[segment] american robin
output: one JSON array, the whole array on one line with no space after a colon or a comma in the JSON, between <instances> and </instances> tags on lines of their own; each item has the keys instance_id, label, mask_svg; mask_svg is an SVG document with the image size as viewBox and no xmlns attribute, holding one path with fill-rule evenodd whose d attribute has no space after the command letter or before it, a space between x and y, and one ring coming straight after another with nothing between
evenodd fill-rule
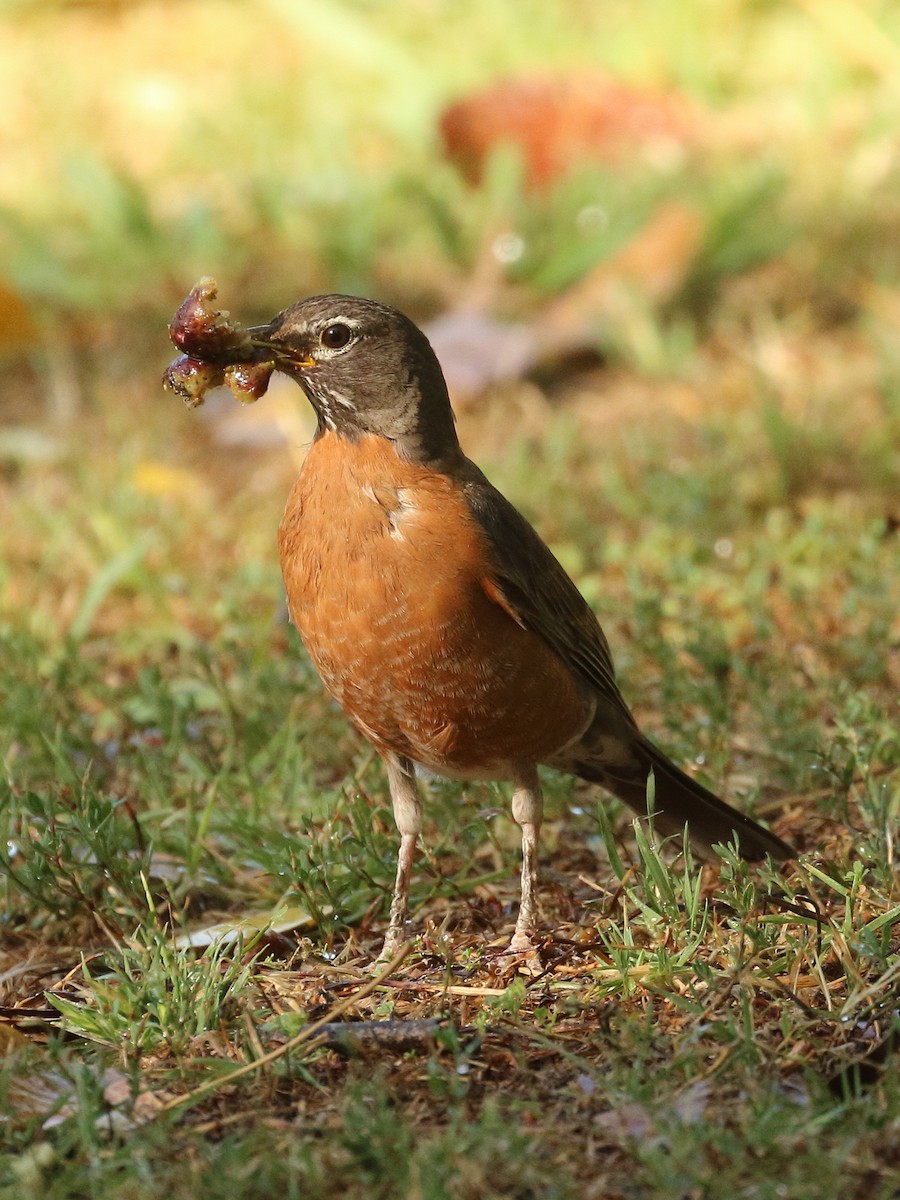
<instances>
[{"instance_id":1,"label":"american robin","mask_svg":"<svg viewBox=\"0 0 900 1200\"><path fill-rule=\"evenodd\" d=\"M688 831L701 850L736 839L743 857L785 859L794 853L787 844L689 777L641 733L617 687L609 645L591 609L537 532L462 452L441 368L423 332L398 310L366 299L331 294L307 299L282 311L269 325L248 331L257 353L300 384L316 413L318 428L285 510L278 537L289 612L326 687L385 762L401 845L383 957L393 954L402 940L415 847L422 827L416 767L457 780L512 780L512 812L522 835L521 902L510 952L530 950L535 927L538 841L543 809L537 766L542 763L600 785L640 813L647 813L648 776L655 777L655 822L662 832Z\"/></svg>"}]
</instances>

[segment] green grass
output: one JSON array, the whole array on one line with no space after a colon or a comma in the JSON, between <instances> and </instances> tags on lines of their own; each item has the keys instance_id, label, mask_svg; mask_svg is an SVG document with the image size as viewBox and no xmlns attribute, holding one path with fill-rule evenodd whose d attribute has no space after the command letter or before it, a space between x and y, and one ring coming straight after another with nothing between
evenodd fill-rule
<instances>
[{"instance_id":1,"label":"green grass","mask_svg":"<svg viewBox=\"0 0 900 1200\"><path fill-rule=\"evenodd\" d=\"M891 537L868 501L810 495L786 502L763 453L752 505L727 491L721 423L679 435L691 469L672 470L669 434L581 455L566 430L568 415L540 447L524 443L493 466L496 479L535 516L558 494L547 529L601 611L618 650L625 688L671 750L767 814L812 854L786 878L730 860L716 871L660 851L613 806L563 780L549 779L544 900L550 970L544 978L514 982L502 996L455 997L446 984L500 988L481 947L501 937L515 893L515 835L499 790L434 786L414 897L420 951L358 1016L383 1019L444 1018L437 1040L348 1058L334 1046L296 1052L230 1085L227 1076L364 984L357 968L376 950L397 846L381 771L324 697L293 636L278 617L279 588L271 541L279 490L251 502L252 530L235 552L226 533L248 522L241 493L166 499L158 533L141 564L110 572L130 529L150 520L128 452L91 474L67 458L41 477L73 500L64 561L55 538L30 542L35 604L5 615L3 760L6 764L4 911L9 1001L45 1010L9 1043L4 1075L11 1115L3 1127L2 1182L8 1196L215 1195L226 1172L237 1195L579 1196L638 1184L644 1196L699 1193L824 1196L823 1156L849 1195L890 1196L899 1097L893 1069L865 1089L830 1081L891 1029L897 975L895 845L899 799L889 773L900 757L890 710ZM49 599L83 562L71 621L54 630ZM176 415L153 406L143 434L161 453ZM239 936L191 950L178 936L222 924ZM20 477L11 490L27 528L38 483ZM742 429L745 447L767 440L764 413ZM294 931L256 935L243 921L277 928L286 912ZM199 554L209 573L190 566L214 517L219 532ZM218 1085L185 1107L163 1106L214 1081ZM214 457L189 468L213 481ZM727 534L735 549L723 559L712 546ZM30 586L15 558L8 577Z\"/></svg>"},{"instance_id":2,"label":"green grass","mask_svg":"<svg viewBox=\"0 0 900 1200\"><path fill-rule=\"evenodd\" d=\"M362 1L208 3L169 8L14 5L4 15L0 105L20 131L0 174L0 513L0 1004L0 1198L363 1197L458 1198L893 1197L899 1168L898 977L897 501L900 365L897 353L897 13L887 5L670 2L552 6L518 0L377 6ZM780 873L733 859L702 867L682 845L664 845L595 791L548 774L542 886L543 976L499 977L492 956L515 918L517 842L505 788L432 783L414 888L414 953L374 990L367 968L383 935L398 846L381 766L325 696L283 614L274 534L304 437L279 399L204 421L161 394L166 319L195 276L211 271L239 317L260 320L306 291L346 288L398 302L423 320L459 300L477 277L493 315L542 325L565 289L593 277L598 307L582 311L589 358L550 358L534 376L458 405L463 443L544 534L600 616L640 722L678 759L801 846L802 861ZM699 144L684 158L588 167L544 192L525 191L514 155L498 153L481 188L469 188L438 152L433 122L446 99L507 72L600 64L643 87L673 87L705 112ZM695 219L698 242L667 291L621 265L662 211ZM390 1042L306 1033L331 1017L379 1022ZM244 432L261 419L283 442L226 444L224 421ZM501 268L489 248L503 229L522 238L519 259ZM250 53L265 28L268 55Z\"/></svg>"}]
</instances>

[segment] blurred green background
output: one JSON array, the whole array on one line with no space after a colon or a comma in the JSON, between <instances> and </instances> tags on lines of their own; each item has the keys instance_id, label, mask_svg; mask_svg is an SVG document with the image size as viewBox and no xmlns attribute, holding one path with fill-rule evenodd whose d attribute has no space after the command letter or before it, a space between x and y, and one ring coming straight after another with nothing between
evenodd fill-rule
<instances>
[{"instance_id":1,"label":"blurred green background","mask_svg":"<svg viewBox=\"0 0 900 1200\"><path fill-rule=\"evenodd\" d=\"M48 1019L8 1032L0 1164L2 1196L220 1196L223 1177L236 1195L479 1197L830 1195L895 1195L897 1086L853 1108L825 1085L847 1054L864 1054L896 1008L898 763L900 446L900 6L890 0L140 0L64 3L0 0L0 954L3 1004L38 1009ZM222 306L254 323L308 293L344 289L395 303L426 324L448 369L464 447L538 527L600 615L636 716L673 756L810 854L793 881L704 868L699 934L679 868L649 874L622 812L566 779L548 778L542 916L557 977L488 1002L430 992L421 1012L449 1019L443 1049L336 1067L331 1051L260 1078L181 1124L158 1119L115 1143L109 1118L207 1081L211 1067L255 1059L271 1025L323 1011L326 976L370 961L380 940L398 844L378 763L325 696L283 616L274 530L313 428L304 398L283 380L249 410L220 395L191 413L161 389L171 313L201 274L218 278ZM489 944L514 907L516 838L496 787L432 785L412 898L423 953L407 969L491 979ZM223 943L194 951L250 914L261 928L289 917L253 971ZM451 1045L475 1019L499 1030L511 1018L515 1041ZM56 1037L47 988L67 987L67 1037ZM111 1065L130 1074L125 1107L108 1094ZM554 1030L569 1073L547 1073ZM210 924L199 944L172 937Z\"/></svg>"},{"instance_id":2,"label":"blurred green background","mask_svg":"<svg viewBox=\"0 0 900 1200\"><path fill-rule=\"evenodd\" d=\"M887 577L878 612L849 596L840 548L868 538L886 555L896 523L900 407L900 9L874 0L610 0L405 0L5 3L0 54L0 503L11 514L2 531L0 597L6 635L30 638L52 655L61 647L140 661L166 643L242 630L278 605L273 530L312 425L297 389L276 387L250 411L226 401L189 414L160 388L170 314L201 273L218 278L222 303L244 321L261 321L305 293L347 289L396 303L434 331L449 372L464 443L537 524L616 634L618 660L629 673L635 599L652 596L661 637L686 646L695 620L673 597L683 588L730 648L745 652L774 621L780 645L807 644L838 678L846 637L874 630L865 671L893 688L898 669ZM448 105L468 104L470 131L449 136ZM495 369L511 338L519 358L505 375ZM798 555L803 582L794 588L781 568ZM814 564L790 540L808 529Z\"/></svg>"},{"instance_id":3,"label":"blurred green background","mask_svg":"<svg viewBox=\"0 0 900 1200\"><path fill-rule=\"evenodd\" d=\"M420 320L465 307L477 322L448 354L460 366L499 357L490 318L513 324L531 347L526 384L455 396L469 451L507 461L514 444L546 438L551 427L598 449L628 437L669 439L668 461L691 463L697 430L724 439L734 456L685 470L705 498L671 497L664 510L699 502L708 521L727 525L735 513L697 474L721 467L714 491L757 506L849 488L866 510L884 516L896 480L900 375L900 10L871 0L622 0L599 4L572 0L414 0L386 5L369 0L186 0L180 3L5 3L0 53L0 487L6 503L26 506L8 533L3 601L46 632L88 631L102 606L91 579L159 508L191 506L207 484L226 481L215 521L226 522L235 493L266 494L267 532L309 430L298 395L272 399L229 438L246 452L237 462L204 431L159 390L169 315L199 274L218 277L222 303L247 320L261 320L306 293L347 289L395 302ZM567 167L535 184L522 143L496 135L474 184L441 139L440 120L449 103L508 80L584 80L589 98L599 77L625 88L624 112L605 113L603 136L578 140ZM151 497L152 506L112 533L109 491ZM662 137L643 136L640 114L656 105L671 124ZM481 103L483 122L517 101L496 93ZM537 143L566 139L563 131L537 117ZM546 505L544 533L556 537L556 497ZM629 126L611 153L605 140L619 121ZM519 463L500 482L525 491ZM107 533L87 535L93 508Z\"/></svg>"},{"instance_id":4,"label":"blurred green background","mask_svg":"<svg viewBox=\"0 0 900 1200\"><path fill-rule=\"evenodd\" d=\"M894 4L849 0L767 3L756 0L644 0L637 2L411 0L393 5L364 0L190 0L180 3L12 3L6 2L0 54L0 280L4 289L2 333L6 346L22 345L24 323L39 337L79 344L132 338L165 315L198 273L214 273L227 293L255 312L322 288L379 292L423 313L445 306L480 259L486 229L509 224L525 241L505 280L517 289L503 304L526 309L607 257L664 202L679 201L696 213L703 230L679 289L686 317L714 302L709 289L767 260L784 272L760 297L796 321L844 323L862 315L889 323L898 265L898 98L900 17ZM481 188L467 187L441 149L437 123L446 104L501 77L568 74L590 68L652 93L678 96L691 109L686 135L665 153L643 154L633 146L613 165L587 161L538 195L522 195L514 163L495 162Z\"/></svg>"}]
</instances>

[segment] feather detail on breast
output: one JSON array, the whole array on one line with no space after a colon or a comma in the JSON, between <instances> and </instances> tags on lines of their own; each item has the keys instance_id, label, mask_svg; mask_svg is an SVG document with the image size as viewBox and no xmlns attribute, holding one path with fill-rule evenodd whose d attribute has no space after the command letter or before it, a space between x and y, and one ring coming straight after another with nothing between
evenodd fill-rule
<instances>
[{"instance_id":1,"label":"feather detail on breast","mask_svg":"<svg viewBox=\"0 0 900 1200\"><path fill-rule=\"evenodd\" d=\"M328 432L314 442L286 508L279 535L283 573L291 615L327 688L377 748L406 756L440 772L465 778L503 778L514 761L540 761L579 735L589 721L594 706L558 654L526 626L493 573L489 544L454 475L403 460L388 440L365 435L353 440Z\"/></svg>"}]
</instances>

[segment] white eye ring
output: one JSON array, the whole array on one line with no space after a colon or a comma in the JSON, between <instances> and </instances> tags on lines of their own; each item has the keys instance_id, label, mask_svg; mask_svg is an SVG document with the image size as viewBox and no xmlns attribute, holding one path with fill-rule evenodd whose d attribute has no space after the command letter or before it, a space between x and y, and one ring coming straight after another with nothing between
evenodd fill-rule
<instances>
[{"instance_id":1,"label":"white eye ring","mask_svg":"<svg viewBox=\"0 0 900 1200\"><path fill-rule=\"evenodd\" d=\"M352 340L353 332L349 326L342 322L333 322L323 329L319 337L320 344L325 348L331 350L339 350L345 348Z\"/></svg>"}]
</instances>

